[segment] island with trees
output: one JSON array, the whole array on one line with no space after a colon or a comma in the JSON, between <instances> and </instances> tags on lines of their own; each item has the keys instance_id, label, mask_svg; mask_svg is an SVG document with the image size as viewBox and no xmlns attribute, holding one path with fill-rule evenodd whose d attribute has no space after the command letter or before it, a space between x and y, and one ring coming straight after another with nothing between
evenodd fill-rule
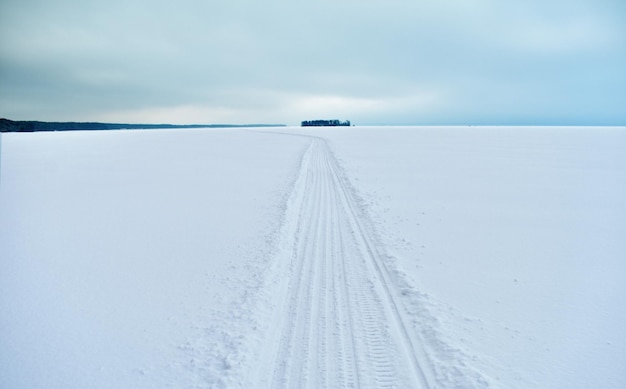
<instances>
[{"instance_id":1,"label":"island with trees","mask_svg":"<svg viewBox=\"0 0 626 389\"><path fill-rule=\"evenodd\" d=\"M344 121L336 120L338 119L335 119L331 120L314 120L302 121L301 124L302 127L319 126L350 126L351 124L349 120Z\"/></svg>"}]
</instances>

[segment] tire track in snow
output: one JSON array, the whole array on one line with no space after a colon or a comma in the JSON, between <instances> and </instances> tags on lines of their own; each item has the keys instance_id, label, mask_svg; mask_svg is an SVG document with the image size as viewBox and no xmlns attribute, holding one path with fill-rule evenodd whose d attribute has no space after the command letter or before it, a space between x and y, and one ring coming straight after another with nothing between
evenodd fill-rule
<instances>
[{"instance_id":1,"label":"tire track in snow","mask_svg":"<svg viewBox=\"0 0 626 389\"><path fill-rule=\"evenodd\" d=\"M325 141L318 138L312 138L312 142L303 159L294 201L287 213L288 222L293 227L284 238L282 244L289 246L291 263L283 303L278 306L276 328L271 329L267 341L277 343L266 350L261 362L265 371L260 371L261 381L273 388L294 387L304 388L353 387L399 387L428 388L431 381L426 358L417 340L411 336L405 315L396 302L398 298L391 282L390 275L371 233L367 222L358 211L358 205Z\"/></svg>"}]
</instances>

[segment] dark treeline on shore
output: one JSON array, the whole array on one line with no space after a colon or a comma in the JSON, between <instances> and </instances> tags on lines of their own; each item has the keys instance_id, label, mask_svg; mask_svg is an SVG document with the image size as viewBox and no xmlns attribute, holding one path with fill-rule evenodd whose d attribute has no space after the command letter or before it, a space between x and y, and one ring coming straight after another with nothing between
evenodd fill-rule
<instances>
[{"instance_id":1,"label":"dark treeline on shore","mask_svg":"<svg viewBox=\"0 0 626 389\"><path fill-rule=\"evenodd\" d=\"M85 122L53 122L31 121L14 121L6 119L0 119L0 132L27 132L50 131L73 131L96 130L144 129L170 129L213 128L229 128L252 127L284 127L284 124L200 124L185 125L165 124L133 124L111 123Z\"/></svg>"}]
</instances>

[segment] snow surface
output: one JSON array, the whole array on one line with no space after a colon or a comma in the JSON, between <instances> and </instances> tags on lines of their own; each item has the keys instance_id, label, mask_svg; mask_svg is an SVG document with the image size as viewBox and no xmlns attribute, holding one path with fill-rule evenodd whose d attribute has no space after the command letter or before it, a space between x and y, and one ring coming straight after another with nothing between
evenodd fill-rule
<instances>
[{"instance_id":1,"label":"snow surface","mask_svg":"<svg viewBox=\"0 0 626 389\"><path fill-rule=\"evenodd\" d=\"M626 305L626 127L353 127L325 129L229 129L2 134L0 148L0 388L218 387L381 387L626 388Z\"/></svg>"}]
</instances>

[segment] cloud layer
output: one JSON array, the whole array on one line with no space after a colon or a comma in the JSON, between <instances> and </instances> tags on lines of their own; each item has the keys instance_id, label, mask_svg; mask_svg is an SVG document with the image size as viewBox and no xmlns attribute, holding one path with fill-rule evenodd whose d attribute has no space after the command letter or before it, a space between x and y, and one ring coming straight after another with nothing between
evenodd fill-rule
<instances>
[{"instance_id":1,"label":"cloud layer","mask_svg":"<svg viewBox=\"0 0 626 389\"><path fill-rule=\"evenodd\" d=\"M358 124L626 124L626 6L619 0L501 2L494 0L405 1L389 0L295 2L235 0L230 2L113 0L105 3L88 0L5 0L0 5L0 116L15 119L114 121L118 122L231 123L270 122L294 124L306 118L347 118Z\"/></svg>"}]
</instances>

